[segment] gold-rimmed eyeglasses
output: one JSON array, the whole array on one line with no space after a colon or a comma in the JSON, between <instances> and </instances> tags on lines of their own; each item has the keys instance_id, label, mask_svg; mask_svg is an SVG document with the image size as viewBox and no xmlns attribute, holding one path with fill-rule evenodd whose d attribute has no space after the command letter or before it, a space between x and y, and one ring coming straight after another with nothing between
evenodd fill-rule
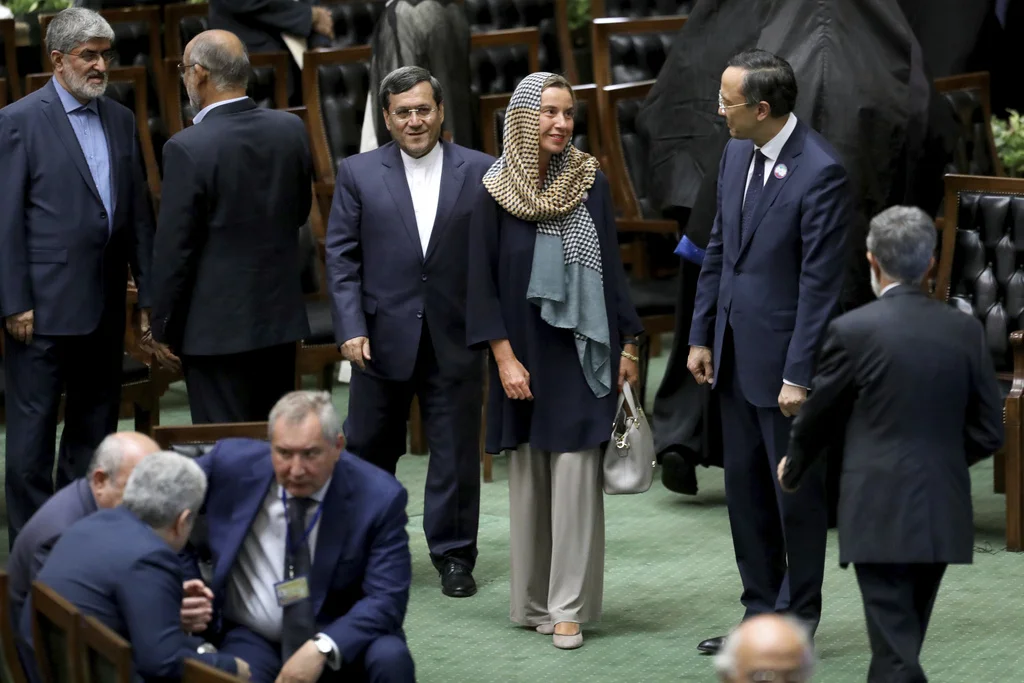
<instances>
[{"instance_id":1,"label":"gold-rimmed eyeglasses","mask_svg":"<svg viewBox=\"0 0 1024 683\"><path fill-rule=\"evenodd\" d=\"M422 106L413 108L399 108L389 113L400 122L405 122L410 120L414 113L419 120L429 120L438 109L435 107Z\"/></svg>"},{"instance_id":2,"label":"gold-rimmed eyeglasses","mask_svg":"<svg viewBox=\"0 0 1024 683\"><path fill-rule=\"evenodd\" d=\"M738 107L747 106L747 102L736 104L727 105L724 100L721 92L718 93L718 111L725 111L729 109Z\"/></svg>"}]
</instances>

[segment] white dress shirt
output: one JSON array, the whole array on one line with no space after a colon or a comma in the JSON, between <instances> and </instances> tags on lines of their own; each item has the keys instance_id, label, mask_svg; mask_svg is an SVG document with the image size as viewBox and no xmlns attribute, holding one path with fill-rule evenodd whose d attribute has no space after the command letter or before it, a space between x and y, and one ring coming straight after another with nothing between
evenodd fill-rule
<instances>
[{"instance_id":1,"label":"white dress shirt","mask_svg":"<svg viewBox=\"0 0 1024 683\"><path fill-rule=\"evenodd\" d=\"M274 585L284 580L285 551L287 532L287 518L280 485L275 481L270 487L241 546L228 578L225 607L225 617L232 622L246 627L274 643L280 643L283 615L283 608L279 606ZM323 500L330 483L330 478L324 486L309 497L318 503L307 511L307 524L312 519ZM320 519L316 520L306 540L310 548L310 561L314 562ZM334 649L337 656L338 651L335 643Z\"/></svg>"},{"instance_id":2,"label":"white dress shirt","mask_svg":"<svg viewBox=\"0 0 1024 683\"><path fill-rule=\"evenodd\" d=\"M217 107L249 99L247 96L243 96L213 103L205 107L198 112L193 119L192 123L195 125L199 124L211 110Z\"/></svg>"},{"instance_id":3,"label":"white dress shirt","mask_svg":"<svg viewBox=\"0 0 1024 683\"><path fill-rule=\"evenodd\" d=\"M443 146L439 141L430 152L419 158L414 158L402 151L401 155L412 200L423 254L426 253L436 217L439 197L443 157Z\"/></svg>"}]
</instances>

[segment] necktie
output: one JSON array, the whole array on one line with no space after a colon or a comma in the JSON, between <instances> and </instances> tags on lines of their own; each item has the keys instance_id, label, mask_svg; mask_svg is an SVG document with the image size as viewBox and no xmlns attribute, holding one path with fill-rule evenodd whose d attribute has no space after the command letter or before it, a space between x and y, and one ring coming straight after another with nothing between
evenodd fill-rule
<instances>
[{"instance_id":1,"label":"necktie","mask_svg":"<svg viewBox=\"0 0 1024 683\"><path fill-rule=\"evenodd\" d=\"M751 222L764 186L764 172L766 157L759 148L755 153L754 166L749 183L747 187L741 217L741 242L745 239L752 228Z\"/></svg>"},{"instance_id":2,"label":"necktie","mask_svg":"<svg viewBox=\"0 0 1024 683\"><path fill-rule=\"evenodd\" d=\"M309 508L316 502L309 498L288 498L287 503L287 515L288 533L285 552L284 581L299 577L306 577L308 583L311 566L311 557L308 538L304 538L307 526L306 518ZM283 607L282 630L281 642L283 662L288 660L294 652L315 634L315 622L311 597Z\"/></svg>"}]
</instances>

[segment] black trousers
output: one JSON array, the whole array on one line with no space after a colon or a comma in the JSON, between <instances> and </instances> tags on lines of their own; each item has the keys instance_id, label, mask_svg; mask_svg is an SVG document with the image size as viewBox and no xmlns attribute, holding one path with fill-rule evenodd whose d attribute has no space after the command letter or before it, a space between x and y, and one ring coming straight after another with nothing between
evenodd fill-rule
<instances>
[{"instance_id":1,"label":"black trousers","mask_svg":"<svg viewBox=\"0 0 1024 683\"><path fill-rule=\"evenodd\" d=\"M266 421L273 406L284 395L295 388L296 347L294 342L235 354L208 356L181 355L193 424L211 424Z\"/></svg>"},{"instance_id":2,"label":"black trousers","mask_svg":"<svg viewBox=\"0 0 1024 683\"><path fill-rule=\"evenodd\" d=\"M946 568L946 564L875 564L857 563L855 569L863 600L872 657L867 679L869 683L924 683L928 680L918 661L937 593Z\"/></svg>"},{"instance_id":3,"label":"black trousers","mask_svg":"<svg viewBox=\"0 0 1024 683\"><path fill-rule=\"evenodd\" d=\"M744 397L735 369L731 329L726 334L716 388L720 393L723 434L726 498L737 563L743 586L741 601L746 607L745 618L770 612L790 613L804 621L813 633L820 619L827 534L827 509L823 469L819 464L806 474L797 492L783 493L776 475L778 463L787 453L791 419L783 416L779 407L765 408L753 406Z\"/></svg>"},{"instance_id":4,"label":"black trousers","mask_svg":"<svg viewBox=\"0 0 1024 683\"><path fill-rule=\"evenodd\" d=\"M432 560L439 571L446 560L453 560L472 568L476 560L480 491L480 425L483 396L483 359L474 371L457 377L441 372L427 327L424 323L414 372L410 380L401 382L380 379L353 367L350 389L349 411L344 426L347 450L393 474L400 456L406 452L407 422L413 396L418 396L430 456L425 489L423 525Z\"/></svg>"},{"instance_id":5,"label":"black trousers","mask_svg":"<svg viewBox=\"0 0 1024 683\"><path fill-rule=\"evenodd\" d=\"M92 334L77 336L56 336L34 335L29 344L22 344L4 330L5 342L6 477L5 485L10 547L23 526L57 489L86 474L94 451L105 436L116 431L120 406L124 321L123 314L106 317ZM56 483L53 477L57 421L62 393L66 393L64 424L57 461Z\"/></svg>"}]
</instances>

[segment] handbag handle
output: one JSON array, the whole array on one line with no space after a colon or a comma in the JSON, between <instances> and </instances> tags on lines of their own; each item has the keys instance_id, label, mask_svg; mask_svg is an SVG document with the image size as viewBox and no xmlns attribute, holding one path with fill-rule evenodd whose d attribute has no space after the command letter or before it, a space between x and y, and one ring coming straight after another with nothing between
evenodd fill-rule
<instances>
[{"instance_id":1,"label":"handbag handle","mask_svg":"<svg viewBox=\"0 0 1024 683\"><path fill-rule=\"evenodd\" d=\"M624 401L628 405L631 415L635 417L639 414L636 401L629 381L625 381L620 396L618 409L620 410Z\"/></svg>"}]
</instances>

